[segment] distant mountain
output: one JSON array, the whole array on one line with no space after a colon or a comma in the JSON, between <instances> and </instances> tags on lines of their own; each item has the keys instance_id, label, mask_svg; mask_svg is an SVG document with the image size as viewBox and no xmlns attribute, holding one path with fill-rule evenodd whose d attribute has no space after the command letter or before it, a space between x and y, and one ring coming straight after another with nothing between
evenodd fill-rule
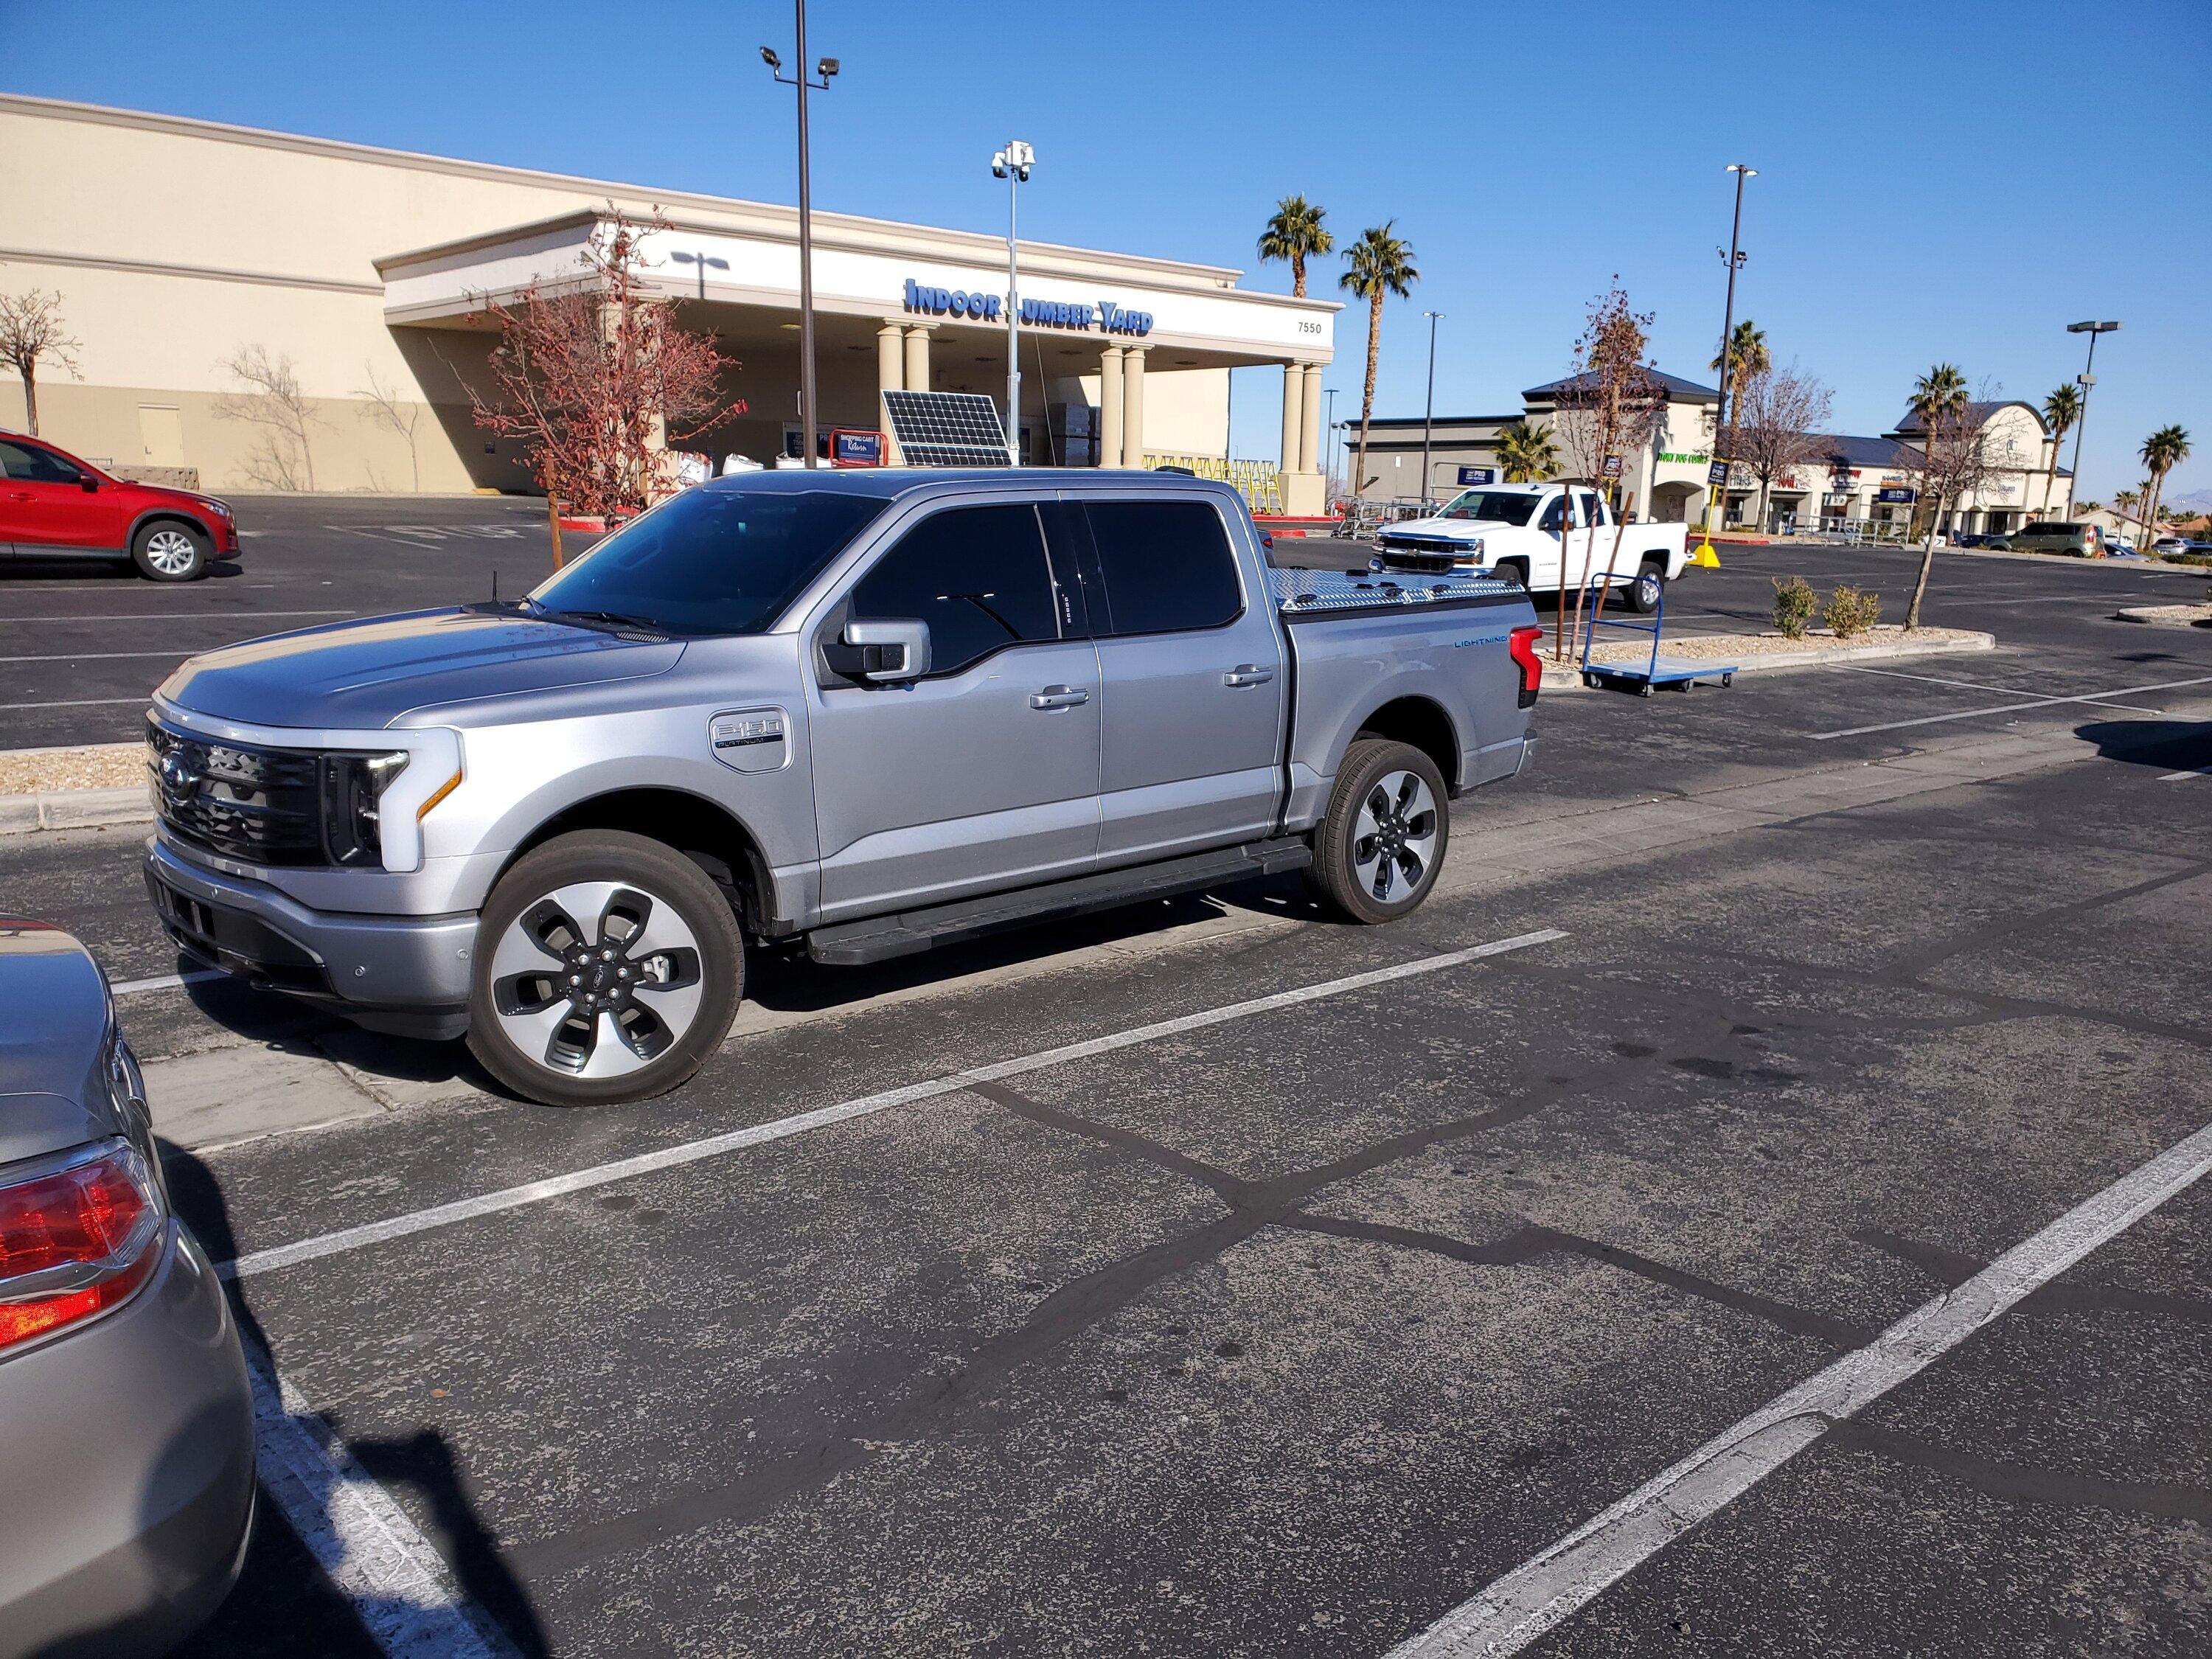
<instances>
[{"instance_id":1,"label":"distant mountain","mask_svg":"<svg viewBox=\"0 0 2212 1659\"><path fill-rule=\"evenodd\" d=\"M2212 514L2212 489L2201 489L2166 498L2164 504L2180 513Z\"/></svg>"}]
</instances>

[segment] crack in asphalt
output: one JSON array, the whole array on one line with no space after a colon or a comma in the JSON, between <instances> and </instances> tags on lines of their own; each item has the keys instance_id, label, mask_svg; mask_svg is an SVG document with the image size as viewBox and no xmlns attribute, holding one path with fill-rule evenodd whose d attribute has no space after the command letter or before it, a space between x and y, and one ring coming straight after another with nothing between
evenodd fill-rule
<instances>
[{"instance_id":1,"label":"crack in asphalt","mask_svg":"<svg viewBox=\"0 0 2212 1659\"><path fill-rule=\"evenodd\" d=\"M2155 1520L2212 1522L2212 1491L2177 1482L2118 1480L2008 1462L1964 1449L1876 1427L1856 1417L1832 1424L1824 1439L1842 1450L1867 1452L1957 1480L1989 1497L2008 1504L2094 1509L2141 1515Z\"/></svg>"}]
</instances>

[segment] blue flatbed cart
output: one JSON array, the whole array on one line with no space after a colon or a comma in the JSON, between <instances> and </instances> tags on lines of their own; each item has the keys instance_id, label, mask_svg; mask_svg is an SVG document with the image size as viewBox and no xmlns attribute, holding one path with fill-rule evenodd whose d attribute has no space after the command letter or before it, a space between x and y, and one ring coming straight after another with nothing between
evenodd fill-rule
<instances>
[{"instance_id":1,"label":"blue flatbed cart","mask_svg":"<svg viewBox=\"0 0 2212 1659\"><path fill-rule=\"evenodd\" d=\"M1698 680L1717 681L1723 688L1730 685L1738 665L1663 657L1659 650L1665 603L1664 583L1661 583L1657 603L1648 622L1599 617L1592 622L1585 639L1581 670L1584 685L1594 688L1608 685L1649 697L1659 685L1677 685L1686 692ZM1600 628L1650 635L1651 651L1644 660L1618 663L1592 661L1590 653Z\"/></svg>"}]
</instances>

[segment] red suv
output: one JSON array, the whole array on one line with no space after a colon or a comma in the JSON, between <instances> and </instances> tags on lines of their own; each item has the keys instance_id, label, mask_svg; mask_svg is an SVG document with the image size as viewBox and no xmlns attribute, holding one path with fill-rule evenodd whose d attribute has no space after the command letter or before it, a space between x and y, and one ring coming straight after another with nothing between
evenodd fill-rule
<instances>
[{"instance_id":1,"label":"red suv","mask_svg":"<svg viewBox=\"0 0 2212 1659\"><path fill-rule=\"evenodd\" d=\"M146 577L162 581L187 580L204 575L210 559L238 557L239 538L232 508L219 499L195 493L119 480L35 437L0 432L0 555L22 558L48 556L130 557Z\"/></svg>"}]
</instances>

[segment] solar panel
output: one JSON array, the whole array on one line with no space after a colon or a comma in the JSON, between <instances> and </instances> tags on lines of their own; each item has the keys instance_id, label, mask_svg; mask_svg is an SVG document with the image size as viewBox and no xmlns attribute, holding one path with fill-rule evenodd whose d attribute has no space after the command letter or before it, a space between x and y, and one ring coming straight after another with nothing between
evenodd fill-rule
<instances>
[{"instance_id":1,"label":"solar panel","mask_svg":"<svg viewBox=\"0 0 2212 1659\"><path fill-rule=\"evenodd\" d=\"M894 434L908 466L982 467L1010 465L1004 428L994 401L983 394L892 390L884 394Z\"/></svg>"}]
</instances>

